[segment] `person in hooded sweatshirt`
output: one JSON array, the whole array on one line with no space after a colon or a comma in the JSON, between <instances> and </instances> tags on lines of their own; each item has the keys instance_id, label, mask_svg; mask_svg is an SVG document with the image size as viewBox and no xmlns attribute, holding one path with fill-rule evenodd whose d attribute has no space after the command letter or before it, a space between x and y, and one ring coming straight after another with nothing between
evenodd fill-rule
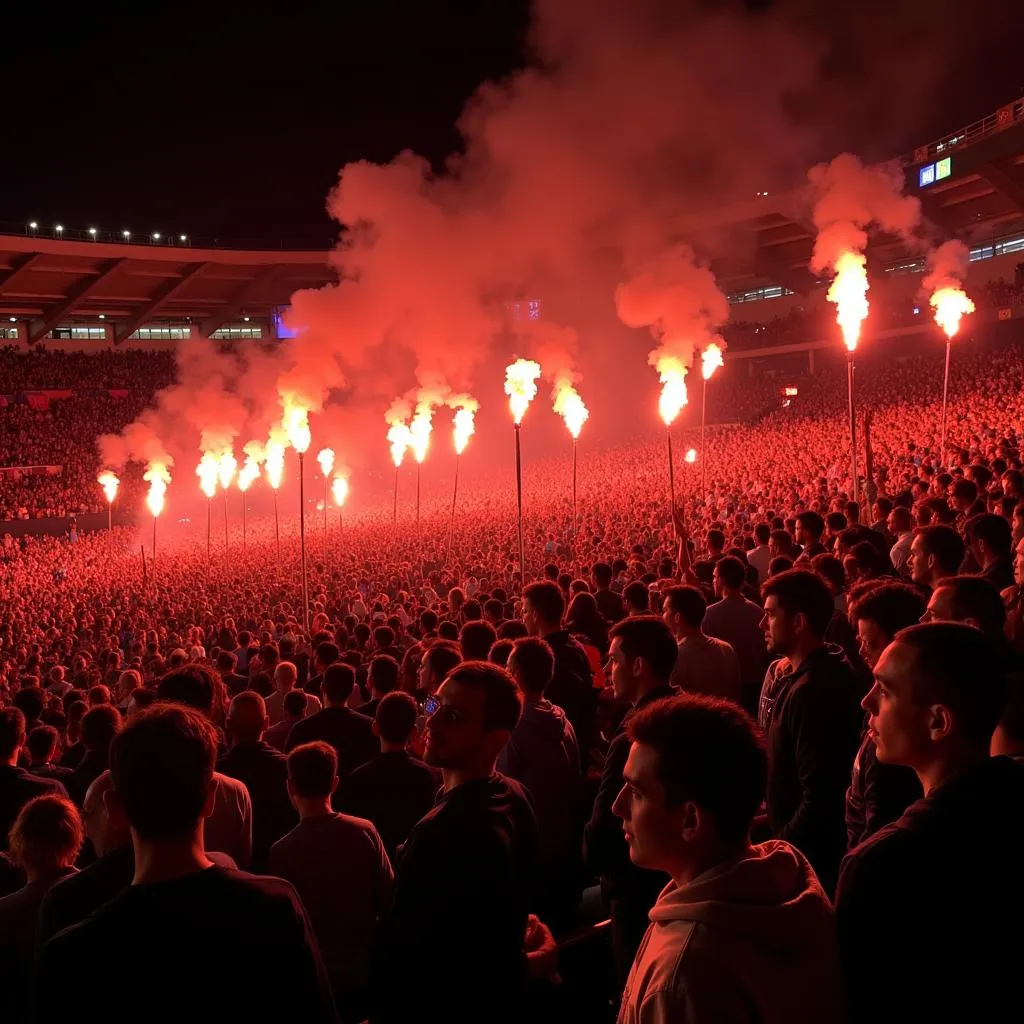
<instances>
[{"instance_id":1,"label":"person in hooded sweatshirt","mask_svg":"<svg viewBox=\"0 0 1024 1024\"><path fill-rule=\"evenodd\" d=\"M840 862L846 850L845 799L860 738L862 689L843 651L826 643L824 638L834 612L834 600L825 579L814 571L791 569L771 577L762 586L765 613L762 622L770 651L786 659L786 669L776 675L776 683L768 700L762 695L760 716L765 728L768 757L767 816L774 836L792 843L808 858L827 894L833 894Z\"/></svg>"},{"instance_id":2,"label":"person in hooded sweatshirt","mask_svg":"<svg viewBox=\"0 0 1024 1024\"><path fill-rule=\"evenodd\" d=\"M1019 1001L1020 942L1018 925L1024 917L1024 874L1020 869L1020 852L1024 845L1024 765L1004 756L989 757L991 740L1006 706L1007 679L998 644L975 627L961 623L935 622L904 628L884 651L874 669L875 684L864 701L879 761L913 767L925 794L896 821L864 841L844 859L835 908L850 1022L1008 1020Z\"/></svg>"},{"instance_id":3,"label":"person in hooded sweatshirt","mask_svg":"<svg viewBox=\"0 0 1024 1024\"><path fill-rule=\"evenodd\" d=\"M671 877L650 912L650 923L638 951L621 1001L618 1024L832 1024L842 1019L842 992L833 911L808 861L796 848L779 839L752 846L748 835L766 783L768 757L754 721L735 704L706 696L684 694L654 703L636 712L628 721L629 750L622 789L615 802L634 864L666 873Z\"/></svg>"},{"instance_id":4,"label":"person in hooded sweatshirt","mask_svg":"<svg viewBox=\"0 0 1024 1024\"><path fill-rule=\"evenodd\" d=\"M580 757L574 731L563 710L543 697L554 673L554 655L547 642L534 636L516 640L507 667L523 695L523 712L519 723L498 757L496 767L499 772L521 783L529 791L537 818L539 838L539 860L536 891L538 914L556 930L570 920L579 892L578 882L580 874L577 821L581 788Z\"/></svg>"}]
</instances>

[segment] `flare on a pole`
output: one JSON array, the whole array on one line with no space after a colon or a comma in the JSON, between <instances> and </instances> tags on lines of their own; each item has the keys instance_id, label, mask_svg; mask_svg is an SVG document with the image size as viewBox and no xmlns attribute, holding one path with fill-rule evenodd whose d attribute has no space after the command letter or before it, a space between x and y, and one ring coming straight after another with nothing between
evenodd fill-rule
<instances>
[{"instance_id":1,"label":"flare on a pole","mask_svg":"<svg viewBox=\"0 0 1024 1024\"><path fill-rule=\"evenodd\" d=\"M525 589L526 581L522 502L522 469L520 436L522 419L531 402L537 393L537 382L542 372L539 364L531 360L519 359L506 368L505 392L509 397L509 404L514 423L517 502L517 524L519 555L520 586Z\"/></svg>"}]
</instances>

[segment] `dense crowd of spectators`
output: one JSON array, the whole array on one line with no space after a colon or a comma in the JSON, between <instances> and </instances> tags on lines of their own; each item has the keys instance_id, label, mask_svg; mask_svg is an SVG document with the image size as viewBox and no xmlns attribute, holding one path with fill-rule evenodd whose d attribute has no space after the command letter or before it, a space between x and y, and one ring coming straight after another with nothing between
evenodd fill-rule
<instances>
[{"instance_id":1,"label":"dense crowd of spectators","mask_svg":"<svg viewBox=\"0 0 1024 1024\"><path fill-rule=\"evenodd\" d=\"M28 347L0 346L0 391L7 394L32 389L46 390L91 388L110 389L139 388L151 391L174 383L176 368L173 350L167 349L142 350L128 348L87 352L49 348L44 344Z\"/></svg>"},{"instance_id":2,"label":"dense crowd of spectators","mask_svg":"<svg viewBox=\"0 0 1024 1024\"><path fill-rule=\"evenodd\" d=\"M203 538L173 541L142 561L135 531L7 542L0 568L0 893L0 1019L65 1020L128 944L145 952L146 964L125 967L102 1015L124 1021L159 998L158 1016L220 1019L519 1021L531 1016L649 1022L995 1019L1015 1000L1016 949L1001 926L1024 910L1017 854L1024 836L1024 694L1020 659L1024 644L1024 351L1010 346L956 352L946 450L940 451L940 369L935 360L869 364L859 374L858 475L851 476L843 374L824 367L814 387L753 425L713 429L698 463L677 466L675 507L668 500L663 437L591 454L581 465L576 524L561 460L539 461L525 478L526 573L520 574L516 520L506 485L468 489L450 535L448 503L426 501L418 528L383 509L358 514L326 536L311 528L305 588L295 522L257 520L211 559ZM590 931L591 956L580 961L577 930L606 915L611 925Z\"/></svg>"}]
</instances>

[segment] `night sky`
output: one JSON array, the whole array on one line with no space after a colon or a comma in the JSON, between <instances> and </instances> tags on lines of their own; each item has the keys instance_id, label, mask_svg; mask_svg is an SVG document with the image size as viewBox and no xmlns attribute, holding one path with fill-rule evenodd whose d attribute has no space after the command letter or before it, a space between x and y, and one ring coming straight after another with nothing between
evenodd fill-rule
<instances>
[{"instance_id":1,"label":"night sky","mask_svg":"<svg viewBox=\"0 0 1024 1024\"><path fill-rule=\"evenodd\" d=\"M426 4L380 0L313 4L294 0L265 15L249 3L80 5L60 10L45 4L15 4L5 9L3 153L0 169L0 221L13 225L35 220L115 230L185 232L197 237L328 242L334 230L324 211L324 200L343 163L362 158L385 162L407 147L426 156L437 168L460 141L454 124L465 101L484 79L505 76L526 62L527 0L488 0ZM906 82L908 124L900 123L903 87L889 84L887 138L908 148L992 111L997 105L1024 93L1020 16L1015 4L995 0L980 14L965 13L968 4L944 0L890 4L769 0L717 4L708 0L695 7L726 7L768 18L784 14L816 22L831 42L822 60L823 74L855 91L881 67L892 84L902 46L937 66L923 98ZM944 23L946 7L964 21ZM867 115L855 133L878 120Z\"/></svg>"}]
</instances>

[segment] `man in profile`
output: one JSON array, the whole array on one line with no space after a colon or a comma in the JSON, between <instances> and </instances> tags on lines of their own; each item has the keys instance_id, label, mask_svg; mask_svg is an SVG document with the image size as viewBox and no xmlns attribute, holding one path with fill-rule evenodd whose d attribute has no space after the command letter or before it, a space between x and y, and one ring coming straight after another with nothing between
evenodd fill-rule
<instances>
[{"instance_id":1,"label":"man in profile","mask_svg":"<svg viewBox=\"0 0 1024 1024\"><path fill-rule=\"evenodd\" d=\"M269 1020L338 1021L329 986L306 914L293 887L286 882L218 867L205 855L202 821L212 812L215 796L213 777L218 742L212 725L202 714L186 706L157 705L141 714L111 744L110 768L113 785L107 796L110 813L130 828L135 852L135 872L132 885L83 922L57 934L43 946L34 987L32 1021L70 1020L81 1013L81 995L109 970L110 950L132 948L146 950L148 969L120 971L116 996L105 1003L104 1020L137 1022L140 1010L159 998L158 1015L164 1019ZM261 973L258 986L237 983L264 962L274 968ZM200 950L216 958L216 972L206 970Z\"/></svg>"}]
</instances>

